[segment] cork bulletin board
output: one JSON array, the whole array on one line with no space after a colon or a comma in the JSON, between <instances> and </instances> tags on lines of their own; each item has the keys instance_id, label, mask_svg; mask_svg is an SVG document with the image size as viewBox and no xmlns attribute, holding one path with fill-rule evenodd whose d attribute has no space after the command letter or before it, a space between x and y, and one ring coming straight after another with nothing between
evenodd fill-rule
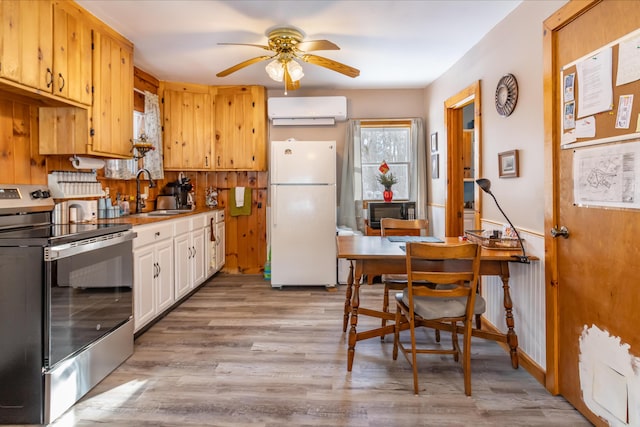
<instances>
[{"instance_id":1,"label":"cork bulletin board","mask_svg":"<svg viewBox=\"0 0 640 427\"><path fill-rule=\"evenodd\" d=\"M640 28L603 47L573 62L562 67L560 78L563 89L561 97L561 148L565 149L584 146L640 139Z\"/></svg>"}]
</instances>

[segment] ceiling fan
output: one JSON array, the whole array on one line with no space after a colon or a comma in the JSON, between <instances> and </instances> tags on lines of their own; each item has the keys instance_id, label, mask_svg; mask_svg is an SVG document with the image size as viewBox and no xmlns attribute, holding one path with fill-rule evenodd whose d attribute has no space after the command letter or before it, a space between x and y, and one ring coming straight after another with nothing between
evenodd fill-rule
<instances>
[{"instance_id":1,"label":"ceiling fan","mask_svg":"<svg viewBox=\"0 0 640 427\"><path fill-rule=\"evenodd\" d=\"M304 41L302 32L296 28L283 26L275 28L268 33L268 45L237 43L217 43L221 45L240 45L257 47L271 52L271 54L252 58L237 64L216 74L217 77L223 77L255 63L267 60L273 60L265 67L268 74L274 81L285 81L285 90L297 90L300 86L300 80L304 75L302 67L296 60L300 60L309 63L327 68L353 78L357 77L361 72L357 69L324 57L306 53L310 51L327 50L341 50L338 46L329 40L318 40Z\"/></svg>"}]
</instances>

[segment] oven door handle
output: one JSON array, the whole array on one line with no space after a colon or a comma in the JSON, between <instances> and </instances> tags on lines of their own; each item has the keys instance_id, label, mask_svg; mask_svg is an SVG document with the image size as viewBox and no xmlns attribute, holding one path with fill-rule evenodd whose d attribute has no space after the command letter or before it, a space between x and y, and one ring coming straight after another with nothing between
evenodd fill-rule
<instances>
[{"instance_id":1,"label":"oven door handle","mask_svg":"<svg viewBox=\"0 0 640 427\"><path fill-rule=\"evenodd\" d=\"M116 233L79 241L45 248L45 261L52 261L83 253L101 249L123 243L134 239L137 235L137 233L132 231L126 231L124 232Z\"/></svg>"}]
</instances>

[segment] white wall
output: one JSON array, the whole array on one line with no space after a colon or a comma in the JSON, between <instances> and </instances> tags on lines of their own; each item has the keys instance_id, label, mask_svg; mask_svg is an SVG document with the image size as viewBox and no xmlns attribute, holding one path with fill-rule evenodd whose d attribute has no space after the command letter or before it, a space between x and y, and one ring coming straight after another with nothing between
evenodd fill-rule
<instances>
[{"instance_id":1,"label":"white wall","mask_svg":"<svg viewBox=\"0 0 640 427\"><path fill-rule=\"evenodd\" d=\"M544 370L546 366L545 354L544 255L544 180L543 67L543 21L566 2L549 0L545 1L525 1L501 22L448 71L425 90L427 117L427 134L438 132L440 163L440 179L431 181L429 200L431 205L430 216L435 235L444 236L444 208L446 193L446 136L444 112L444 101L479 80L481 89L482 151L479 175L492 181L492 191L516 227L520 230L529 254L537 255L541 260L528 265L510 263L510 284L514 307L515 328L519 341L519 349ZM486 319L502 331L506 331L504 316L502 285L498 277L483 277L482 294L487 301ZM505 118L498 115L495 109L495 89L501 75L512 73L518 81L519 96L515 110L511 116ZM503 179L498 178L498 152L519 149L519 178ZM490 229L497 228L505 221L490 196L484 196L482 207L482 227Z\"/></svg>"},{"instance_id":2,"label":"white wall","mask_svg":"<svg viewBox=\"0 0 640 427\"><path fill-rule=\"evenodd\" d=\"M438 132L440 161L440 179L432 182L429 202L438 205L445 205L446 163L442 158L446 158L446 134L443 102L480 79L481 92L482 132L481 175L491 180L493 193L516 227L542 233L544 226L543 161L544 147L543 104L543 45L542 22L566 2L551 1L525 1L501 22L449 70L426 89L425 96L427 115L427 134ZM518 80L519 96L515 110L511 116L504 118L497 114L494 104L496 86L501 76L511 72ZM498 179L498 152L519 149L520 178ZM499 222L505 221L490 197L484 197L482 217ZM435 235L444 235L444 230L435 230Z\"/></svg>"}]
</instances>

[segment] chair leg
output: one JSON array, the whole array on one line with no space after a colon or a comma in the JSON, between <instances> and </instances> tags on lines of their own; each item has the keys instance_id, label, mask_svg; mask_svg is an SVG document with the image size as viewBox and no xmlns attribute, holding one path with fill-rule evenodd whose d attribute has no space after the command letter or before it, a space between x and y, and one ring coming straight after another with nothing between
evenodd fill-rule
<instances>
[{"instance_id":1,"label":"chair leg","mask_svg":"<svg viewBox=\"0 0 640 427\"><path fill-rule=\"evenodd\" d=\"M465 320L464 342L463 365L464 382L465 392L466 396L471 396L471 365L470 367L471 359L471 353L470 349L471 343L471 325L472 319Z\"/></svg>"},{"instance_id":2,"label":"chair leg","mask_svg":"<svg viewBox=\"0 0 640 427\"><path fill-rule=\"evenodd\" d=\"M388 308L389 302L389 288L387 284L385 283L384 287L383 304L382 310L385 314L389 312ZM383 318L381 321L381 326L384 328L386 325L387 320ZM383 342L385 337L385 336L383 335L380 337Z\"/></svg>"},{"instance_id":3,"label":"chair leg","mask_svg":"<svg viewBox=\"0 0 640 427\"><path fill-rule=\"evenodd\" d=\"M393 360L397 360L398 352L399 341L400 325L401 315L401 311L400 307L397 307L396 312L395 318L394 333L394 338L393 355L392 353Z\"/></svg>"},{"instance_id":4,"label":"chair leg","mask_svg":"<svg viewBox=\"0 0 640 427\"><path fill-rule=\"evenodd\" d=\"M440 331L439 329L435 329L435 338L436 342L440 342Z\"/></svg>"},{"instance_id":5,"label":"chair leg","mask_svg":"<svg viewBox=\"0 0 640 427\"><path fill-rule=\"evenodd\" d=\"M415 331L415 320L412 318L409 319L410 324L411 340L412 363L413 373L414 386L414 390L415 396L419 394L418 376L417 357L417 353Z\"/></svg>"}]
</instances>

